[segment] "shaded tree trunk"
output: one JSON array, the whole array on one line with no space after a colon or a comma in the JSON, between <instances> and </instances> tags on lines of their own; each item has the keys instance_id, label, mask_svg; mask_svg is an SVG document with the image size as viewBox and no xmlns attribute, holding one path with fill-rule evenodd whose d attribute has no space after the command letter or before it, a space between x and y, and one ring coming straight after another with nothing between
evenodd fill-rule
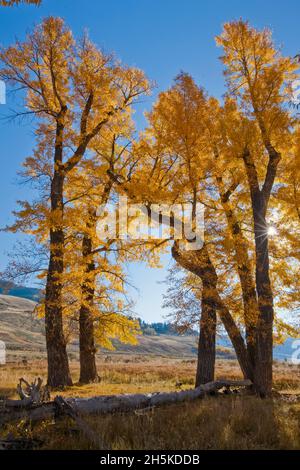
<instances>
[{"instance_id":1,"label":"shaded tree trunk","mask_svg":"<svg viewBox=\"0 0 300 470\"><path fill-rule=\"evenodd\" d=\"M96 349L94 339L94 324L90 312L88 308L82 305L80 309L80 317L79 321L80 329L80 377L79 382L83 384L97 382L99 379L97 372L95 354L96 356Z\"/></svg>"},{"instance_id":2,"label":"shaded tree trunk","mask_svg":"<svg viewBox=\"0 0 300 470\"><path fill-rule=\"evenodd\" d=\"M51 213L55 219L55 223L50 228L50 256L46 284L45 307L45 324L48 370L48 385L54 387L73 385L70 373L66 345L63 328L62 276L64 271L64 255L63 204L63 197L64 175L61 168L63 155L63 135L64 127L61 121L58 121L56 131L56 137L54 159L54 173L51 184ZM66 108L64 108L62 113L66 113Z\"/></svg>"},{"instance_id":3,"label":"shaded tree trunk","mask_svg":"<svg viewBox=\"0 0 300 470\"><path fill-rule=\"evenodd\" d=\"M89 383L98 381L99 379L96 366L96 351L94 335L94 322L91 310L93 305L95 289L95 265L92 252L93 246L92 240L90 235L88 235L88 230L92 228L96 214L93 210L90 214L90 218L87 224L87 234L84 235L82 243L82 256L86 263L85 272L85 278L81 286L82 302L80 309L79 321L80 335L80 383Z\"/></svg>"},{"instance_id":4,"label":"shaded tree trunk","mask_svg":"<svg viewBox=\"0 0 300 470\"><path fill-rule=\"evenodd\" d=\"M254 209L254 224L256 251L256 282L260 315L257 326L255 366L254 375L254 383L256 391L262 396L270 395L272 390L272 376L273 354L273 320L274 316L273 307L273 296L269 272L269 262L268 239L267 232L268 228L265 218L260 210Z\"/></svg>"},{"instance_id":5,"label":"shaded tree trunk","mask_svg":"<svg viewBox=\"0 0 300 470\"><path fill-rule=\"evenodd\" d=\"M254 277L252 270L248 252L248 243L243 234L239 221L236 216L230 202L230 198L237 186L235 182L229 189L225 190L222 176L216 175L221 204L224 210L230 232L234 243L235 253L235 258L237 270L241 285L245 324L246 340L248 354L252 369L254 370L255 364L255 355L256 329L258 318L258 314L259 310ZM216 160L219 152L215 151Z\"/></svg>"},{"instance_id":6,"label":"shaded tree trunk","mask_svg":"<svg viewBox=\"0 0 300 470\"><path fill-rule=\"evenodd\" d=\"M65 339L63 329L62 290L62 281L61 277L64 269L64 233L62 228L56 229L50 228L50 255L46 286L45 307L45 321L46 341L48 368L48 385L52 387L56 387L72 385L72 381L70 373ZM62 199L63 178L55 173L52 183L51 194L51 205L53 210L59 206Z\"/></svg>"},{"instance_id":7,"label":"shaded tree trunk","mask_svg":"<svg viewBox=\"0 0 300 470\"><path fill-rule=\"evenodd\" d=\"M268 227L266 220L266 215L268 204L281 155L277 152L268 140L264 139L265 146L269 155L269 159L266 176L262 189L260 190L256 168L251 154L246 147L243 156L250 191L254 224L255 247L256 257L256 288L258 300L259 314L256 331L254 383L254 386L257 393L264 397L271 394L272 390L273 343L273 321L274 317L273 302L273 295L269 271ZM260 123L263 137L265 135L264 125Z\"/></svg>"},{"instance_id":8,"label":"shaded tree trunk","mask_svg":"<svg viewBox=\"0 0 300 470\"><path fill-rule=\"evenodd\" d=\"M200 330L198 348L198 357L196 377L196 387L214 380L215 367L216 345L216 306L214 300L211 296L210 292L211 290L209 284L203 282L202 293L201 309Z\"/></svg>"},{"instance_id":9,"label":"shaded tree trunk","mask_svg":"<svg viewBox=\"0 0 300 470\"><path fill-rule=\"evenodd\" d=\"M221 320L231 341L234 348L242 371L245 378L252 380L253 378L253 370L246 346L243 338L230 312L220 297L217 290L217 274L206 247L205 245L199 250L187 252L181 251L176 243L175 243L172 249L172 255L178 264L189 271L201 278L202 282L209 283L210 287L210 292L209 294L217 308Z\"/></svg>"},{"instance_id":10,"label":"shaded tree trunk","mask_svg":"<svg viewBox=\"0 0 300 470\"><path fill-rule=\"evenodd\" d=\"M218 313L233 346L240 366L245 379L249 379L253 382L253 369L251 361L249 357L249 353L246 346L243 338L240 331L233 318L230 312L220 297L216 290L215 294L217 305Z\"/></svg>"}]
</instances>

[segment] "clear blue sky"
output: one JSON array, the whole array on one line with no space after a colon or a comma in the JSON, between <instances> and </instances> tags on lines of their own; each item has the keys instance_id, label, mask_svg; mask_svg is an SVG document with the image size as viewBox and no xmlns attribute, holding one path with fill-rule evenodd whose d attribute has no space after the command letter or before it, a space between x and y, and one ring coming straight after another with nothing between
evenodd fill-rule
<instances>
[{"instance_id":1,"label":"clear blue sky","mask_svg":"<svg viewBox=\"0 0 300 470\"><path fill-rule=\"evenodd\" d=\"M281 45L285 53L292 55L300 52L299 24L300 20L300 1L255 0L244 2L233 0L109 0L43 0L41 7L24 5L11 8L0 7L0 43L7 46L17 38L24 38L25 33L44 17L50 15L63 17L77 36L86 28L92 40L107 51L114 51L123 62L140 67L146 72L149 78L156 81L157 87L153 95L143 103L143 109L149 109L157 92L170 86L175 75L182 70L191 73L196 81L206 88L211 95L222 96L224 84L221 65L218 59L220 52L215 45L214 36L220 33L223 22L242 17L258 28L266 26L272 29L277 44ZM26 198L28 190L16 183L16 173L25 157L30 155L34 142L30 124L4 124L0 121L0 136L1 140L0 155L1 160L0 183L0 227L12 220L11 213L17 199ZM166 312L161 309L162 293L166 288L156 282L165 279L166 268L170 263L170 256L164 256L164 269L150 269L137 263L130 268L132 282L139 288L139 294L135 294L137 301L136 311L146 320L159 320ZM7 259L6 252L12 249L16 236L0 233L0 271L4 267ZM9 99L7 105L0 105L0 114L5 114L15 104ZM143 127L142 113L140 109L136 116L138 126Z\"/></svg>"}]
</instances>

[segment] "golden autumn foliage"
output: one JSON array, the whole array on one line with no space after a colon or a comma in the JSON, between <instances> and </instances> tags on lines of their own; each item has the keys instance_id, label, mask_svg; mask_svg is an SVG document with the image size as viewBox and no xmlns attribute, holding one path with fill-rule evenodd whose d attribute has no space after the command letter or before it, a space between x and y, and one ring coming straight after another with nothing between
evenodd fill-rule
<instances>
[{"instance_id":1,"label":"golden autumn foliage","mask_svg":"<svg viewBox=\"0 0 300 470\"><path fill-rule=\"evenodd\" d=\"M59 339L60 357L65 368L59 378L52 369L51 384L64 383L68 370L65 348L66 338L74 333L79 322L82 352L94 360L95 349L94 340L106 348L112 347L111 338L133 343L139 331L137 323L130 317L131 305L126 293L127 281L123 266L126 261L143 260L158 266L161 252L170 247L174 259L185 273L180 279L172 277L171 300L175 307L176 323L185 328L196 320L201 324L199 349L203 346L202 354L208 353L205 379L213 379L217 313L235 347L243 373L252 379L257 392L264 396L270 393L272 384L272 343L298 333L299 285L299 248L300 198L299 174L300 144L299 118L289 106L290 94L298 66L293 58L282 55L274 43L269 29L258 31L242 20L227 23L215 42L222 48L226 93L222 101L211 96L186 73L179 73L170 89L160 93L151 110L146 114L147 125L137 138L132 115L136 99L150 92L151 86L141 70L125 66L100 50L85 36L78 42L61 19L49 17L23 41L2 50L0 77L12 85L26 90L24 114L36 117L36 146L32 155L25 160L23 174L38 190L38 197L32 201L21 201L12 230L32 235L49 253L49 264L42 275L46 278L45 300L41 308L45 315L47 336L57 362L57 343L52 343L54 335ZM96 225L105 224L105 218L99 207L107 208L121 195L126 195L131 203L174 205L191 204L193 216L191 226L195 229L195 210L201 203L205 211L204 244L193 251L188 249L190 241L186 235L182 245L171 235L166 239L135 240L132 236L136 215L131 215L127 240L114 237L101 240Z\"/></svg>"}]
</instances>

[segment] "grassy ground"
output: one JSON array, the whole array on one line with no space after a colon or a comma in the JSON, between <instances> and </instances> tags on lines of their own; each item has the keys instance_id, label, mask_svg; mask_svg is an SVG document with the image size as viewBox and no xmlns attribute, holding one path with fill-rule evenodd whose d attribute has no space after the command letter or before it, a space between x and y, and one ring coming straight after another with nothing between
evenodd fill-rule
<instances>
[{"instance_id":1,"label":"grassy ground","mask_svg":"<svg viewBox=\"0 0 300 470\"><path fill-rule=\"evenodd\" d=\"M300 367L274 363L274 388L283 396L268 400L261 400L252 396L234 395L205 398L194 402L128 414L86 418L91 428L111 449L300 449L300 375ZM135 356L114 358L111 362L99 362L98 367L102 379L100 383L83 386L75 385L58 393L66 396L85 396L175 390L193 387L196 361L164 358L152 359ZM12 431L14 435L37 437L44 441L43 448L52 449L86 449L95 448L67 418L54 423L48 422L30 427L27 422L2 430L2 436ZM21 364L9 364L0 367L0 397L16 397L15 388L18 378L22 376L29 380L39 376L45 376L46 367L45 361L36 361L25 366ZM241 378L236 361L220 360L217 364L217 378ZM71 363L74 381L78 380L78 363ZM56 395L58 391L53 391L52 396Z\"/></svg>"}]
</instances>

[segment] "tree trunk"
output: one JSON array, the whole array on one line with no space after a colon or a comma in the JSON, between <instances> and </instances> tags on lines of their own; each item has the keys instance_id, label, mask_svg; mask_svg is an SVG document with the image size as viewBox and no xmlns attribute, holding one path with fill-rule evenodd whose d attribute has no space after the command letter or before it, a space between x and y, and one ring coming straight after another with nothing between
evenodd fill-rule
<instances>
[{"instance_id":1,"label":"tree trunk","mask_svg":"<svg viewBox=\"0 0 300 470\"><path fill-rule=\"evenodd\" d=\"M52 228L50 230L50 257L46 285L45 308L45 323L48 371L48 385L52 387L56 387L72 385L72 380L70 375L66 345L63 329L62 300L62 282L61 277L63 273L63 267L64 233L62 229L56 230ZM62 186L57 183L56 177L53 180L53 186L57 185L57 187Z\"/></svg>"},{"instance_id":2,"label":"tree trunk","mask_svg":"<svg viewBox=\"0 0 300 470\"><path fill-rule=\"evenodd\" d=\"M200 329L198 348L198 357L196 377L196 387L214 380L216 348L216 306L210 292L211 290L209 285L203 282L202 293Z\"/></svg>"},{"instance_id":3,"label":"tree trunk","mask_svg":"<svg viewBox=\"0 0 300 470\"><path fill-rule=\"evenodd\" d=\"M273 319L274 315L273 308L273 296L269 272L268 229L265 217L260 210L254 209L254 223L256 254L256 282L260 315L258 320L256 340L256 351L254 377L254 386L257 392L263 397L271 394L272 388L273 343Z\"/></svg>"},{"instance_id":4,"label":"tree trunk","mask_svg":"<svg viewBox=\"0 0 300 470\"><path fill-rule=\"evenodd\" d=\"M80 310L80 316L79 320L80 330L80 383L89 383L98 381L99 379L96 366L96 350L94 336L94 323L91 309L93 305L95 286L95 266L92 253L93 245L89 230L91 230L94 225L96 215L93 209L87 224L87 233L84 235L82 243L82 256L86 264L85 269L85 278L81 286L82 302Z\"/></svg>"},{"instance_id":5,"label":"tree trunk","mask_svg":"<svg viewBox=\"0 0 300 470\"><path fill-rule=\"evenodd\" d=\"M64 270L64 243L63 212L64 208L63 201L63 197L64 175L61 169L63 154L63 136L64 126L62 122L57 121L54 161L54 172L51 184L51 214L55 222L51 221L50 234L50 257L46 284L45 307L45 320L46 340L48 367L48 385L54 387L67 386L72 384L66 348L66 343L63 330L63 311L62 292L63 286L62 277ZM65 107L62 112L62 116L67 111Z\"/></svg>"},{"instance_id":6,"label":"tree trunk","mask_svg":"<svg viewBox=\"0 0 300 470\"><path fill-rule=\"evenodd\" d=\"M253 370L248 351L243 338L240 331L233 318L229 310L224 303L220 297L217 291L215 291L215 296L218 313L228 335L233 346L240 366L245 379L253 380Z\"/></svg>"},{"instance_id":7,"label":"tree trunk","mask_svg":"<svg viewBox=\"0 0 300 470\"><path fill-rule=\"evenodd\" d=\"M206 247L205 245L199 250L185 252L179 249L177 244L175 243L172 249L172 255L179 265L196 275L210 285L210 296L213 298L223 324L235 350L241 369L245 378L252 380L253 374L253 370L246 346L243 338L237 326L228 309L220 297L217 290L217 274Z\"/></svg>"},{"instance_id":8,"label":"tree trunk","mask_svg":"<svg viewBox=\"0 0 300 470\"><path fill-rule=\"evenodd\" d=\"M266 220L266 216L268 204L275 178L278 164L280 160L281 156L273 147L268 140L263 139L269 155L269 161L265 180L262 189L260 189L256 168L251 154L246 147L243 156L251 197L252 209L254 224L254 228L256 259L256 288L258 300L259 314L256 331L254 383L254 387L257 393L264 397L271 394L272 388L273 343L273 320L274 316L273 305L273 296L269 272L268 228ZM265 136L265 129L261 122L260 125L263 137Z\"/></svg>"},{"instance_id":9,"label":"tree trunk","mask_svg":"<svg viewBox=\"0 0 300 470\"><path fill-rule=\"evenodd\" d=\"M80 377L79 382L83 384L97 382L99 379L97 372L96 363L96 357L95 359L96 349L94 339L94 325L93 320L91 317L90 310L86 307L82 305L80 309L80 318L79 322L80 328Z\"/></svg>"},{"instance_id":10,"label":"tree trunk","mask_svg":"<svg viewBox=\"0 0 300 470\"><path fill-rule=\"evenodd\" d=\"M222 176L218 175L216 177L221 203L224 210L230 232L234 243L236 264L241 286L243 303L246 338L247 350L251 367L254 371L255 361L255 352L256 330L259 309L255 285L254 275L252 272L252 264L249 257L248 248L248 243L243 234L239 221L236 216L233 208L230 202L230 197L235 189L236 185L225 191ZM216 158L218 158L218 153L216 152Z\"/></svg>"}]
</instances>

